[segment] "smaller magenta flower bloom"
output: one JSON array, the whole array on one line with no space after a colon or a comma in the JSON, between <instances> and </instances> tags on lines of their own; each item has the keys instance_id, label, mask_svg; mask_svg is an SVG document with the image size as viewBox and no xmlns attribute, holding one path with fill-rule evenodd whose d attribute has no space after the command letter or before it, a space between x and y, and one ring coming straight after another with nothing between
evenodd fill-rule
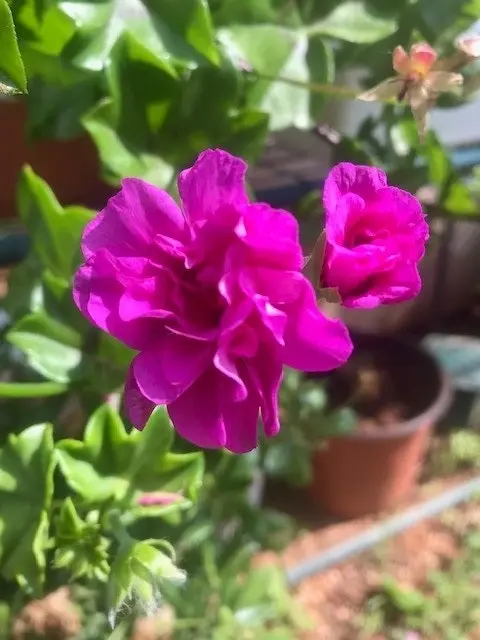
<instances>
[{"instance_id":1,"label":"smaller magenta flower bloom","mask_svg":"<svg viewBox=\"0 0 480 640\"><path fill-rule=\"evenodd\" d=\"M77 272L74 283L74 300L89 321L139 352L130 366L125 392L126 409L133 425L142 430L155 405L166 405L174 427L184 438L204 448L225 447L238 454L256 447L260 414L267 437L279 432L278 393L284 364L303 371L326 371L344 364L353 349L346 327L339 321L326 318L318 308L314 288L302 273L303 260L297 222L290 213L248 200L244 181L247 165L240 159L220 150L207 150L199 156L193 167L181 173L178 184L182 208L166 192L138 179L124 179L120 192L109 200L104 210L85 228L82 247L86 262Z\"/></svg>"},{"instance_id":2,"label":"smaller magenta flower bloom","mask_svg":"<svg viewBox=\"0 0 480 640\"><path fill-rule=\"evenodd\" d=\"M332 169L326 180L323 192L323 203L326 217L324 261L319 286L337 289L344 306L355 308L372 308L382 304L391 304L407 300L417 295L422 287L417 265L424 254L429 230L420 202L411 194L398 188L388 185L385 173L375 168L347 163L341 163Z\"/></svg>"}]
</instances>

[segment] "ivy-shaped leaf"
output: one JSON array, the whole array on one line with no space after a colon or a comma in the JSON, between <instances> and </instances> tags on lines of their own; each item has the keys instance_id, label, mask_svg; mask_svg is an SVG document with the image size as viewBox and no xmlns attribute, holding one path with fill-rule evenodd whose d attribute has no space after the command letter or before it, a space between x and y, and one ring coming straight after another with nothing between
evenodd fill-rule
<instances>
[{"instance_id":1,"label":"ivy-shaped leaf","mask_svg":"<svg viewBox=\"0 0 480 640\"><path fill-rule=\"evenodd\" d=\"M0 452L0 570L4 577L17 580L33 592L38 592L43 581L46 564L45 549L48 536L49 514L53 492L53 475L55 463L54 450L51 425L36 425L26 429L18 435L11 435L7 443Z\"/></svg>"},{"instance_id":2,"label":"ivy-shaped leaf","mask_svg":"<svg viewBox=\"0 0 480 640\"><path fill-rule=\"evenodd\" d=\"M53 381L61 383L69 383L73 381L88 378L93 375L93 359L82 350L82 337L77 331L40 311L22 317L7 334L8 341L22 351L27 357L30 366L42 375Z\"/></svg>"},{"instance_id":3,"label":"ivy-shaped leaf","mask_svg":"<svg viewBox=\"0 0 480 640\"><path fill-rule=\"evenodd\" d=\"M173 439L173 430L164 409L160 407L155 411L142 432L134 430L128 434L120 417L109 405L104 405L95 412L87 424L83 441L66 439L57 444L57 454L60 467L70 487L89 503L101 503L111 499L121 500L128 499L132 505L141 493L156 491L182 491L187 495L193 492L201 479L203 468L202 453L184 454L174 454L169 452Z\"/></svg>"},{"instance_id":4,"label":"ivy-shaped leaf","mask_svg":"<svg viewBox=\"0 0 480 640\"><path fill-rule=\"evenodd\" d=\"M70 280L79 262L80 241L84 227L94 217L94 212L81 206L62 207L49 186L44 180L34 173L30 167L26 167L23 171L20 180L18 190L18 204L22 221L26 226L31 238L34 252L44 267L48 268L55 275Z\"/></svg>"},{"instance_id":5,"label":"ivy-shaped leaf","mask_svg":"<svg viewBox=\"0 0 480 640\"><path fill-rule=\"evenodd\" d=\"M98 71L107 67L113 47L120 38L126 34L143 44L169 74L176 75L176 70L171 61L175 61L192 66L202 62L218 62L218 57L208 5L204 0L184 0L180 3L172 0L156 0L152 2L137 0L100 0L94 3L80 0L71 0L60 3L61 9L76 23L77 32L67 49L68 53L77 65L87 69Z\"/></svg>"}]
</instances>

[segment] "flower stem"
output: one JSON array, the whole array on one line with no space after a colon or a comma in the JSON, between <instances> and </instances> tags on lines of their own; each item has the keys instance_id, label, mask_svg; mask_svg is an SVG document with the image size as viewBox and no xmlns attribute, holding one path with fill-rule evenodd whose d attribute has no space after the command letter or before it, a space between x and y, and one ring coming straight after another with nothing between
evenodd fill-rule
<instances>
[{"instance_id":1,"label":"flower stem","mask_svg":"<svg viewBox=\"0 0 480 640\"><path fill-rule=\"evenodd\" d=\"M349 99L355 99L361 93L350 87L328 84L315 83L298 80L281 76L272 76L267 74L256 72L252 72L252 74L257 76L259 79L266 80L273 82L278 82L306 89L314 93L324 93Z\"/></svg>"},{"instance_id":2,"label":"flower stem","mask_svg":"<svg viewBox=\"0 0 480 640\"><path fill-rule=\"evenodd\" d=\"M128 533L124 524L121 518L121 511L117 509L113 509L106 514L106 518L109 525L113 534L117 540L120 545L130 545L132 542L132 538Z\"/></svg>"}]
</instances>

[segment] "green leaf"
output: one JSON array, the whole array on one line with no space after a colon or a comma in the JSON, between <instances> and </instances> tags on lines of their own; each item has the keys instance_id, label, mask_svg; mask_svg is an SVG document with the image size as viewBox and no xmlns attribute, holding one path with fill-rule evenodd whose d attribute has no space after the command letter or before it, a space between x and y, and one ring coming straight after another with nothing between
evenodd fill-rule
<instances>
[{"instance_id":1,"label":"green leaf","mask_svg":"<svg viewBox=\"0 0 480 640\"><path fill-rule=\"evenodd\" d=\"M246 62L259 74L259 79L253 83L248 92L249 105L265 110L270 116L270 128L274 130L285 128L292 125L301 128L310 126L309 105L309 93L308 89L276 81L276 77L286 78L295 82L308 83L309 73L306 58L308 47L308 36L300 31L269 25L257 25L249 27L240 26L220 30L218 36L227 54L237 65Z\"/></svg>"},{"instance_id":2,"label":"green leaf","mask_svg":"<svg viewBox=\"0 0 480 640\"><path fill-rule=\"evenodd\" d=\"M398 27L398 21L391 17L381 17L370 12L365 1L359 0L348 0L337 5L325 18L314 23L306 28L310 34L318 34L354 43L373 43L386 38L394 33Z\"/></svg>"},{"instance_id":3,"label":"green leaf","mask_svg":"<svg viewBox=\"0 0 480 640\"><path fill-rule=\"evenodd\" d=\"M162 585L165 581L180 585L185 581L186 575L174 563L173 559L155 547L154 543L158 542L163 545L163 541L156 541L140 542L130 538L123 541L112 564L108 588L108 615L111 625L114 626L117 614L125 604L132 605L137 608L144 614L153 614L158 610L162 596Z\"/></svg>"},{"instance_id":4,"label":"green leaf","mask_svg":"<svg viewBox=\"0 0 480 640\"><path fill-rule=\"evenodd\" d=\"M202 0L184 0L181 5L173 0L157 0L151 3L143 3L139 0L100 0L94 3L75 0L60 3L61 9L77 24L77 32L66 51L78 66L97 71L105 68L108 64L113 47L123 34L127 34L144 45L165 69L173 75L177 74L171 61L177 60L182 63L192 65L207 61L216 62L217 54L207 4Z\"/></svg>"},{"instance_id":5,"label":"green leaf","mask_svg":"<svg viewBox=\"0 0 480 640\"><path fill-rule=\"evenodd\" d=\"M94 215L92 211L79 206L62 208L53 192L46 182L33 172L30 167L25 167L22 173L18 190L18 204L22 220L29 232L32 239L33 249L44 267L50 269L53 274L70 280L73 273L78 263L78 255L81 237L86 223L90 221Z\"/></svg>"},{"instance_id":6,"label":"green leaf","mask_svg":"<svg viewBox=\"0 0 480 640\"><path fill-rule=\"evenodd\" d=\"M67 140L84 133L81 124L81 119L93 106L97 101L100 93L99 80L97 76L91 76L84 78L79 78L77 82L69 84L59 84L56 79L52 82L45 81L42 68L42 76L32 77L29 83L29 92L26 99L28 106L28 134L33 138L50 138Z\"/></svg>"},{"instance_id":7,"label":"green leaf","mask_svg":"<svg viewBox=\"0 0 480 640\"><path fill-rule=\"evenodd\" d=\"M76 579L84 576L89 579L94 579L106 581L109 571L108 556L109 540L101 535L101 528L99 523L98 512L90 512L85 521L79 516L72 500L68 497L62 504L59 514L55 521L55 551L53 564L56 569L66 569L70 574L71 579Z\"/></svg>"},{"instance_id":8,"label":"green leaf","mask_svg":"<svg viewBox=\"0 0 480 640\"><path fill-rule=\"evenodd\" d=\"M174 168L154 154L143 151L136 152L126 146L125 142L118 133L115 118L112 113L112 103L104 102L83 118L83 124L93 139L98 149L106 181L113 185L118 186L123 177L139 177L160 187L164 188L169 185L174 175Z\"/></svg>"},{"instance_id":9,"label":"green leaf","mask_svg":"<svg viewBox=\"0 0 480 640\"><path fill-rule=\"evenodd\" d=\"M7 82L13 83L14 89L18 89L22 92L27 92L27 83L25 71L19 49L12 15L7 0L0 0L0 50L1 54L0 63L0 72L6 76Z\"/></svg>"},{"instance_id":10,"label":"green leaf","mask_svg":"<svg viewBox=\"0 0 480 640\"><path fill-rule=\"evenodd\" d=\"M197 453L181 455L169 453L173 435L171 426L162 407L156 410L142 432L134 430L128 434L118 414L108 405L104 405L93 414L86 427L83 442L68 439L60 442L57 447L57 454L61 470L71 488L90 503L106 501L110 499L127 499L134 505L137 497L142 493L153 491L182 491L186 494L191 493L200 482L203 469L202 455ZM146 511L139 508L138 513Z\"/></svg>"},{"instance_id":11,"label":"green leaf","mask_svg":"<svg viewBox=\"0 0 480 640\"><path fill-rule=\"evenodd\" d=\"M145 0L145 4L149 7L154 21L159 31L163 32L168 29L179 37L197 52L201 53L207 60L217 65L220 61L218 50L215 41L215 35L207 0L184 0L180 3L175 0ZM187 52L183 53L184 45L182 41L182 47L169 48L172 55L179 57L187 56Z\"/></svg>"},{"instance_id":12,"label":"green leaf","mask_svg":"<svg viewBox=\"0 0 480 640\"><path fill-rule=\"evenodd\" d=\"M384 578L382 585L382 589L388 597L393 605L400 611L407 614L420 612L426 607L426 598L421 592L414 589L410 589L404 588L400 585L392 578Z\"/></svg>"},{"instance_id":13,"label":"green leaf","mask_svg":"<svg viewBox=\"0 0 480 640\"><path fill-rule=\"evenodd\" d=\"M136 437L137 441L134 454L128 470L128 475L134 484L137 478L141 476L144 468L151 468L155 466L159 457L169 452L173 443L173 430L167 414L163 407L157 407L152 414L143 433Z\"/></svg>"},{"instance_id":14,"label":"green leaf","mask_svg":"<svg viewBox=\"0 0 480 640\"><path fill-rule=\"evenodd\" d=\"M26 315L14 325L7 335L7 340L26 354L30 366L49 379L59 383L67 383L87 377L92 374L93 361L91 357L82 351L82 338L76 331L41 312Z\"/></svg>"},{"instance_id":15,"label":"green leaf","mask_svg":"<svg viewBox=\"0 0 480 640\"><path fill-rule=\"evenodd\" d=\"M46 563L45 552L48 535L49 513L53 492L53 475L55 463L53 452L52 428L48 425L37 425L28 428L18 435L11 435L6 445L0 452L0 570L7 579L17 579L34 592L38 592L44 577Z\"/></svg>"}]
</instances>

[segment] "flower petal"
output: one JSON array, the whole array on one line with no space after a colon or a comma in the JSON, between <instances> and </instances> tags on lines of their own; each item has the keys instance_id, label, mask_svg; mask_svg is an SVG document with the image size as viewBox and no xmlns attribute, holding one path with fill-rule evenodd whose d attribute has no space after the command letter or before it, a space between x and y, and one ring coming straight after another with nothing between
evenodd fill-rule
<instances>
[{"instance_id":1,"label":"flower petal","mask_svg":"<svg viewBox=\"0 0 480 640\"><path fill-rule=\"evenodd\" d=\"M416 43L410 49L410 71L425 77L435 63L438 57L436 51L431 46L426 43Z\"/></svg>"},{"instance_id":2,"label":"flower petal","mask_svg":"<svg viewBox=\"0 0 480 640\"><path fill-rule=\"evenodd\" d=\"M181 436L199 447L206 448L217 448L224 447L227 441L222 412L220 407L221 375L212 366L201 376L183 393L174 401L168 405L167 410L175 428Z\"/></svg>"},{"instance_id":3,"label":"flower petal","mask_svg":"<svg viewBox=\"0 0 480 640\"><path fill-rule=\"evenodd\" d=\"M121 189L117 194L110 198L106 206L85 228L82 241L82 249L86 259L101 248L112 248L124 256L133 254L146 255L151 251L152 239L155 235L160 234L173 238L180 239L186 234L186 221L179 207L168 193L142 180L134 178L123 179Z\"/></svg>"},{"instance_id":4,"label":"flower petal","mask_svg":"<svg viewBox=\"0 0 480 640\"><path fill-rule=\"evenodd\" d=\"M391 77L368 90L358 95L357 99L368 102L380 101L384 100L397 99L404 89L405 81L401 78Z\"/></svg>"},{"instance_id":5,"label":"flower petal","mask_svg":"<svg viewBox=\"0 0 480 640\"><path fill-rule=\"evenodd\" d=\"M284 365L307 372L318 372L331 370L344 364L349 357L353 348L347 328L341 321L327 318L318 308L313 288L305 279L301 300L289 313L287 327L285 333L285 346L283 355Z\"/></svg>"},{"instance_id":6,"label":"flower petal","mask_svg":"<svg viewBox=\"0 0 480 640\"><path fill-rule=\"evenodd\" d=\"M124 405L128 418L134 427L140 430L144 428L151 414L155 407L155 404L149 400L141 393L136 381L133 370L133 366L130 366L128 371L125 385L124 400Z\"/></svg>"},{"instance_id":7,"label":"flower petal","mask_svg":"<svg viewBox=\"0 0 480 640\"><path fill-rule=\"evenodd\" d=\"M197 222L208 218L217 212L219 208L225 209L232 205L239 205L248 203L245 186L245 177L247 166L244 161L220 149L202 151L192 167L181 172L178 179L178 187L185 213L191 222Z\"/></svg>"},{"instance_id":8,"label":"flower petal","mask_svg":"<svg viewBox=\"0 0 480 640\"><path fill-rule=\"evenodd\" d=\"M221 406L226 438L225 447L230 451L236 454L244 454L256 448L258 444L258 430L259 404L257 394L252 392L242 402L232 402L229 398L227 393L221 394Z\"/></svg>"},{"instance_id":9,"label":"flower petal","mask_svg":"<svg viewBox=\"0 0 480 640\"><path fill-rule=\"evenodd\" d=\"M378 189L387 186L387 178L385 173L377 168L344 162L337 165L331 170L326 179L323 191L323 203L327 216L330 214L334 215L336 210L337 204L340 197L352 193L357 195L364 199L372 197Z\"/></svg>"},{"instance_id":10,"label":"flower petal","mask_svg":"<svg viewBox=\"0 0 480 640\"><path fill-rule=\"evenodd\" d=\"M466 36L458 38L456 44L458 49L459 49L468 56L475 59L480 57L480 34L475 36Z\"/></svg>"},{"instance_id":11,"label":"flower petal","mask_svg":"<svg viewBox=\"0 0 480 640\"><path fill-rule=\"evenodd\" d=\"M235 229L236 236L252 251L253 257L265 266L277 267L287 269L300 269L303 263L303 257L299 242L299 229L298 222L292 214L286 211L273 208L266 204L256 203L239 208L241 217ZM268 231L275 229L275 236Z\"/></svg>"},{"instance_id":12,"label":"flower petal","mask_svg":"<svg viewBox=\"0 0 480 640\"><path fill-rule=\"evenodd\" d=\"M266 353L266 350L261 354L251 363L247 362L246 365L250 378L254 384L259 395L260 407L265 434L269 437L275 436L278 432L280 428L278 401L279 392L283 375L283 366L280 357L280 353L272 349L270 353Z\"/></svg>"},{"instance_id":13,"label":"flower petal","mask_svg":"<svg viewBox=\"0 0 480 640\"><path fill-rule=\"evenodd\" d=\"M91 323L110 334L133 349L141 349L149 342L154 332L154 327L151 319L132 316L125 318L120 317L120 301L125 292L124 285L108 270L113 266L108 258L108 253L99 252L78 269L75 275L73 285L73 297L77 306Z\"/></svg>"},{"instance_id":14,"label":"flower petal","mask_svg":"<svg viewBox=\"0 0 480 640\"><path fill-rule=\"evenodd\" d=\"M461 74L444 71L432 71L426 76L425 83L430 91L439 92L445 92L450 91L463 84L463 77Z\"/></svg>"},{"instance_id":15,"label":"flower petal","mask_svg":"<svg viewBox=\"0 0 480 640\"><path fill-rule=\"evenodd\" d=\"M392 58L393 60L393 67L395 71L399 74L403 76L407 75L410 69L410 62L409 57L405 50L402 46L398 46L394 49Z\"/></svg>"},{"instance_id":16,"label":"flower petal","mask_svg":"<svg viewBox=\"0 0 480 640\"><path fill-rule=\"evenodd\" d=\"M193 340L164 329L163 335L157 337L156 341L136 356L133 362L133 371L138 387L143 395L156 404L167 404L177 399L204 371L213 357L212 347L209 343Z\"/></svg>"}]
</instances>

